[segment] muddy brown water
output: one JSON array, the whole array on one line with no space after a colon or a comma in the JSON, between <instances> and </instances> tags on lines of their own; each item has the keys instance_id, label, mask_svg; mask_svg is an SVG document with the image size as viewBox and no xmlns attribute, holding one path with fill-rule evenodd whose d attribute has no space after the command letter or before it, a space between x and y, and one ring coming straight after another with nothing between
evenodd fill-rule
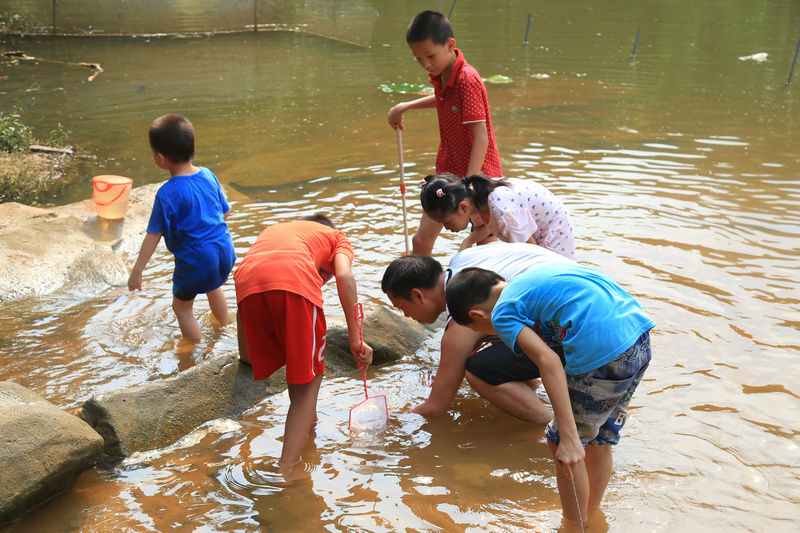
<instances>
[{"instance_id":1,"label":"muddy brown water","mask_svg":"<svg viewBox=\"0 0 800 533\"><path fill-rule=\"evenodd\" d=\"M522 45L530 7L519 2L458 2L452 18L458 45L483 76L506 75L513 83L487 85L505 174L539 180L570 207L581 261L606 271L637 297L655 320L653 362L633 401L633 414L615 451L615 468L602 513L590 531L797 531L800 526L800 332L800 181L798 174L799 78L785 88L800 29L800 4L780 1L639 3L602 1L535 5L528 46ZM429 6L448 12L451 3L370 1L378 12L369 49L290 32L175 38L3 38L5 47L43 58L100 63L105 71L89 82L90 71L62 64L39 62L4 63L0 99L4 109L21 100L25 119L43 132L63 123L85 155L68 188L47 201L59 205L90 197L92 175L110 173L132 176L136 185L164 180L151 161L145 133L150 120L175 110L191 117L197 132L197 163L216 171L234 208L229 221L239 258L265 225L321 210L330 214L353 240L360 291L366 306L388 304L378 287L385 265L404 250L396 138L384 119L392 103L414 96L382 93L380 84L426 81L404 42L403 30L414 13ZM369 369L370 393L388 395L391 420L384 440L366 445L349 440L346 414L363 396L360 374L324 382L319 399L320 424L304 453L305 480L287 489L273 484L288 398L274 397L237 420L216 420L169 448L138 454L120 463L104 462L81 475L70 490L0 531L549 531L563 529L552 467L541 427L526 426L489 406L464 385L445 418L428 421L408 411L425 396L425 376L436 372L438 331L396 365ZM0 379L21 383L68 410L93 395L174 374L210 356L237 348L232 330L213 327L205 301L198 300L206 340L194 348L182 343L169 303L171 257L162 247L147 266L144 291L133 294L86 279L42 296L4 303L0 309ZM409 112L403 137L411 231L420 215L414 184L433 169L438 136L434 113ZM433 254L445 263L463 236L442 234ZM327 287L328 313L337 313L334 287ZM642 30L634 62L630 57L638 29ZM225 286L233 309L233 280ZM766 52L767 60L740 59Z\"/></svg>"}]
</instances>

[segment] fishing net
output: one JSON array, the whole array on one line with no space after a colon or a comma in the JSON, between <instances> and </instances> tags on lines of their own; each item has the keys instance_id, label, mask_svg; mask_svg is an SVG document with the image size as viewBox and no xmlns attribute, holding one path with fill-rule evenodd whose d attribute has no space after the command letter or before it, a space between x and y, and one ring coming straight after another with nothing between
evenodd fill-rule
<instances>
[{"instance_id":1,"label":"fishing net","mask_svg":"<svg viewBox=\"0 0 800 533\"><path fill-rule=\"evenodd\" d=\"M365 399L350 410L349 421L349 429L354 436L359 437L370 435L381 434L386 428L388 416L388 408L386 396L382 395L370 396L367 389L367 383L366 368L362 368ZM361 303L355 303L355 316L359 327L362 355L363 353L363 322L364 318L363 307Z\"/></svg>"}]
</instances>

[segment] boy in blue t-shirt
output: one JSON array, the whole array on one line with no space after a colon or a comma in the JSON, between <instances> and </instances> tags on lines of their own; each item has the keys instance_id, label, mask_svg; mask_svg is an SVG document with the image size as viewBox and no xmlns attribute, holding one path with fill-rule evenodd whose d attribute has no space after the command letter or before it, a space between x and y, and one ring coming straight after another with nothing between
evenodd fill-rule
<instances>
[{"instance_id":1,"label":"boy in blue t-shirt","mask_svg":"<svg viewBox=\"0 0 800 533\"><path fill-rule=\"evenodd\" d=\"M457 323L487 334L496 334L518 355L529 357L538 367L556 418L548 424L545 434L555 461L560 500L565 519L574 521L586 520L588 510L600 506L613 466L611 447L619 442L619 432L626 420L628 404L651 358L649 331L655 325L634 299L605 274L589 267L569 262L550 264L517 276L508 282L496 273L478 268L467 268L452 277L446 288L446 302L452 317ZM563 346L566 367L550 346Z\"/></svg>"},{"instance_id":2,"label":"boy in blue t-shirt","mask_svg":"<svg viewBox=\"0 0 800 533\"><path fill-rule=\"evenodd\" d=\"M192 342L199 342L202 337L199 325L193 314L194 299L199 294L207 294L212 314L221 325L226 326L229 322L226 298L222 288L230 273L236 258L231 236L226 221L230 209L216 176L207 168L194 166L191 162L194 152L194 133L192 125L185 117L175 114L167 114L156 119L150 126L149 137L155 165L171 174L170 180L159 188L144 239L137 260L132 269L128 282L129 290L142 289L142 273L163 235L167 248L174 254L175 266L173 277L173 306L183 337Z\"/></svg>"}]
</instances>

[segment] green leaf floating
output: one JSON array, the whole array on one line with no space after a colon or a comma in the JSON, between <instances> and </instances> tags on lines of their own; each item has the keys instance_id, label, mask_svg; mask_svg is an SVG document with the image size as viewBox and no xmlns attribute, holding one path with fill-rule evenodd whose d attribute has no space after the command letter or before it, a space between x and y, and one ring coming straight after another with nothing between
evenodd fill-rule
<instances>
[{"instance_id":1,"label":"green leaf floating","mask_svg":"<svg viewBox=\"0 0 800 533\"><path fill-rule=\"evenodd\" d=\"M495 84L506 84L511 83L514 81L510 78L502 75L495 75L485 79L484 81Z\"/></svg>"},{"instance_id":2,"label":"green leaf floating","mask_svg":"<svg viewBox=\"0 0 800 533\"><path fill-rule=\"evenodd\" d=\"M393 84L382 84L378 87L383 91L389 93L410 93L425 92L430 87L422 84L398 83Z\"/></svg>"}]
</instances>

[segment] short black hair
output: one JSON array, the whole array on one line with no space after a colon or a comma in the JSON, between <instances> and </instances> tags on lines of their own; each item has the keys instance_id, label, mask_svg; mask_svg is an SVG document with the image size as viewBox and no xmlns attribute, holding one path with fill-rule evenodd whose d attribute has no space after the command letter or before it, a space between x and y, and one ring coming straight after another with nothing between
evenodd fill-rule
<instances>
[{"instance_id":1,"label":"short black hair","mask_svg":"<svg viewBox=\"0 0 800 533\"><path fill-rule=\"evenodd\" d=\"M442 265L436 260L428 256L418 255L409 255L395 259L387 268L383 276L381 286L382 291L407 300L411 300L411 293L414 288L432 289L436 286L443 271Z\"/></svg>"},{"instance_id":2,"label":"short black hair","mask_svg":"<svg viewBox=\"0 0 800 533\"><path fill-rule=\"evenodd\" d=\"M149 140L152 150L166 157L173 164L189 162L195 155L194 136L194 130L190 121L184 116L177 114L166 114L155 119L152 123L149 130Z\"/></svg>"},{"instance_id":3,"label":"short black hair","mask_svg":"<svg viewBox=\"0 0 800 533\"><path fill-rule=\"evenodd\" d=\"M467 326L473 321L468 312L474 307L488 300L493 287L499 283L505 281L503 277L492 271L475 267L469 267L458 272L448 281L445 293L447 306L451 316L459 325Z\"/></svg>"},{"instance_id":4,"label":"short black hair","mask_svg":"<svg viewBox=\"0 0 800 533\"><path fill-rule=\"evenodd\" d=\"M434 43L440 45L446 44L448 40L454 37L453 29L447 17L440 12L427 10L420 13L415 16L410 23L407 29L406 35L407 43L416 43L430 40Z\"/></svg>"},{"instance_id":5,"label":"short black hair","mask_svg":"<svg viewBox=\"0 0 800 533\"><path fill-rule=\"evenodd\" d=\"M325 214L319 213L317 214L302 216L299 220L316 222L327 226L331 228L336 229L335 225Z\"/></svg>"}]
</instances>

